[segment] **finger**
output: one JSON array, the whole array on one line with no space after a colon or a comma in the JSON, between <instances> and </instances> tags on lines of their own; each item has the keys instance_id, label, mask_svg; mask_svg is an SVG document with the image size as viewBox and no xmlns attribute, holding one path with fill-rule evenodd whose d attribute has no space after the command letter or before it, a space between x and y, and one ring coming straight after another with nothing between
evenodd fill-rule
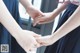
<instances>
[{"instance_id":1,"label":"finger","mask_svg":"<svg viewBox=\"0 0 80 53\"><path fill-rule=\"evenodd\" d=\"M36 26L38 22L37 18L33 20L33 26Z\"/></svg>"},{"instance_id":2,"label":"finger","mask_svg":"<svg viewBox=\"0 0 80 53\"><path fill-rule=\"evenodd\" d=\"M36 47L36 48L40 46L40 45L36 40L36 38L32 45L32 47Z\"/></svg>"},{"instance_id":3,"label":"finger","mask_svg":"<svg viewBox=\"0 0 80 53\"><path fill-rule=\"evenodd\" d=\"M32 48L31 50L26 53L36 53L37 49L38 48Z\"/></svg>"},{"instance_id":4,"label":"finger","mask_svg":"<svg viewBox=\"0 0 80 53\"><path fill-rule=\"evenodd\" d=\"M40 37L42 36L33 32L33 37Z\"/></svg>"},{"instance_id":5,"label":"finger","mask_svg":"<svg viewBox=\"0 0 80 53\"><path fill-rule=\"evenodd\" d=\"M42 45L42 44L46 44L46 43L43 39L42 37L38 37L40 38L36 38L36 41Z\"/></svg>"},{"instance_id":6,"label":"finger","mask_svg":"<svg viewBox=\"0 0 80 53\"><path fill-rule=\"evenodd\" d=\"M49 22L41 21L37 24L45 24Z\"/></svg>"},{"instance_id":7,"label":"finger","mask_svg":"<svg viewBox=\"0 0 80 53\"><path fill-rule=\"evenodd\" d=\"M33 46L36 48L37 48L41 45L38 43Z\"/></svg>"},{"instance_id":8,"label":"finger","mask_svg":"<svg viewBox=\"0 0 80 53\"><path fill-rule=\"evenodd\" d=\"M41 45L43 43L41 39L40 38L36 38L36 41Z\"/></svg>"},{"instance_id":9,"label":"finger","mask_svg":"<svg viewBox=\"0 0 80 53\"><path fill-rule=\"evenodd\" d=\"M37 24L47 24L43 21L42 21Z\"/></svg>"},{"instance_id":10,"label":"finger","mask_svg":"<svg viewBox=\"0 0 80 53\"><path fill-rule=\"evenodd\" d=\"M46 20L42 17L43 18L39 18L35 21L36 23L37 24L45 24L46 22Z\"/></svg>"},{"instance_id":11,"label":"finger","mask_svg":"<svg viewBox=\"0 0 80 53\"><path fill-rule=\"evenodd\" d=\"M40 23L40 20L38 18L37 20L33 22L33 26L35 26Z\"/></svg>"},{"instance_id":12,"label":"finger","mask_svg":"<svg viewBox=\"0 0 80 53\"><path fill-rule=\"evenodd\" d=\"M40 12L39 15L43 16L45 14L41 11L38 12Z\"/></svg>"},{"instance_id":13,"label":"finger","mask_svg":"<svg viewBox=\"0 0 80 53\"><path fill-rule=\"evenodd\" d=\"M33 48L36 48L40 47L40 44L37 44L33 45Z\"/></svg>"},{"instance_id":14,"label":"finger","mask_svg":"<svg viewBox=\"0 0 80 53\"><path fill-rule=\"evenodd\" d=\"M34 50L32 49L37 48L41 45L39 44L32 44L32 46L27 50L29 51Z\"/></svg>"},{"instance_id":15,"label":"finger","mask_svg":"<svg viewBox=\"0 0 80 53\"><path fill-rule=\"evenodd\" d=\"M41 37L41 35L34 35L35 38L37 38Z\"/></svg>"},{"instance_id":16,"label":"finger","mask_svg":"<svg viewBox=\"0 0 80 53\"><path fill-rule=\"evenodd\" d=\"M46 43L42 42L40 42L40 46L38 47L46 46Z\"/></svg>"},{"instance_id":17,"label":"finger","mask_svg":"<svg viewBox=\"0 0 80 53\"><path fill-rule=\"evenodd\" d=\"M35 26L40 22L38 21L34 21L33 24L33 26Z\"/></svg>"},{"instance_id":18,"label":"finger","mask_svg":"<svg viewBox=\"0 0 80 53\"><path fill-rule=\"evenodd\" d=\"M32 44L32 46L24 50L29 53L30 52L32 52L35 48L36 50L36 45Z\"/></svg>"},{"instance_id":19,"label":"finger","mask_svg":"<svg viewBox=\"0 0 80 53\"><path fill-rule=\"evenodd\" d=\"M41 16L39 16L35 18L33 22L33 26L35 26L40 22ZM40 19L39 20L39 18L40 18Z\"/></svg>"},{"instance_id":20,"label":"finger","mask_svg":"<svg viewBox=\"0 0 80 53\"><path fill-rule=\"evenodd\" d=\"M39 40L37 41L40 45L38 47L46 46L46 43L42 41Z\"/></svg>"}]
</instances>

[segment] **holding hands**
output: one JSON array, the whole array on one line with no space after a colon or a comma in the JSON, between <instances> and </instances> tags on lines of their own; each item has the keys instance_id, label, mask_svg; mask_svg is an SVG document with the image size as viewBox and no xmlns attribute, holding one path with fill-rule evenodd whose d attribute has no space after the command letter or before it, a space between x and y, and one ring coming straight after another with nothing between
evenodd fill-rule
<instances>
[{"instance_id":1,"label":"holding hands","mask_svg":"<svg viewBox=\"0 0 80 53\"><path fill-rule=\"evenodd\" d=\"M48 36L47 36L36 38L37 42L41 45L38 47L44 46L48 46L53 44L53 41L50 35Z\"/></svg>"},{"instance_id":2,"label":"holding hands","mask_svg":"<svg viewBox=\"0 0 80 53\"><path fill-rule=\"evenodd\" d=\"M52 12L48 13L44 13L41 15L35 18L34 21L33 25L35 26L37 24L44 24L49 23L53 21L52 14Z\"/></svg>"},{"instance_id":3,"label":"holding hands","mask_svg":"<svg viewBox=\"0 0 80 53\"><path fill-rule=\"evenodd\" d=\"M22 30L21 33L20 33L16 35L20 35L15 37L16 40L23 49L27 52L32 52L36 50L34 49L42 46L47 46L53 44L53 42L51 38L51 36L46 36L42 37L39 35L31 31Z\"/></svg>"},{"instance_id":4,"label":"holding hands","mask_svg":"<svg viewBox=\"0 0 80 53\"><path fill-rule=\"evenodd\" d=\"M26 52L34 50L34 48L40 47L43 46L47 46L52 44L52 40L49 38L52 36L48 36L42 37L35 33L31 31L22 30L21 32L22 33L16 34L20 36L15 37L15 38L19 44ZM29 15L33 18L34 22L33 25L35 26L37 24L43 24L48 23L53 21L52 18L52 13L43 13L39 10L32 6L28 7L26 11L27 11Z\"/></svg>"},{"instance_id":5,"label":"holding hands","mask_svg":"<svg viewBox=\"0 0 80 53\"><path fill-rule=\"evenodd\" d=\"M39 45L34 37L36 37L37 39L38 35L37 34L31 31L22 30L21 33L17 33L17 35L20 35L15 37L20 46L26 51L26 52L31 51L35 48L39 46Z\"/></svg>"},{"instance_id":6,"label":"holding hands","mask_svg":"<svg viewBox=\"0 0 80 53\"><path fill-rule=\"evenodd\" d=\"M52 12L46 13L41 12L40 10L36 9L32 6L31 6L28 8L27 9L28 14L32 17L34 22L33 21L33 26L37 25L38 24L44 24L52 22L53 20L52 16L53 16ZM39 43L37 44L40 44L38 47L51 45L52 44L52 40L50 38L51 36L40 37L41 36L37 35L35 36L40 36L38 37L33 37L37 39L35 40Z\"/></svg>"},{"instance_id":7,"label":"holding hands","mask_svg":"<svg viewBox=\"0 0 80 53\"><path fill-rule=\"evenodd\" d=\"M30 16L34 19L38 17L39 16L43 15L43 13L39 10L37 9L33 6L29 6L26 10Z\"/></svg>"},{"instance_id":8,"label":"holding hands","mask_svg":"<svg viewBox=\"0 0 80 53\"><path fill-rule=\"evenodd\" d=\"M55 17L53 14L53 12L45 13L44 13L37 9L33 6L29 6L26 10L28 13L33 19L33 26L37 25L38 24L44 24L52 22L54 17Z\"/></svg>"}]
</instances>

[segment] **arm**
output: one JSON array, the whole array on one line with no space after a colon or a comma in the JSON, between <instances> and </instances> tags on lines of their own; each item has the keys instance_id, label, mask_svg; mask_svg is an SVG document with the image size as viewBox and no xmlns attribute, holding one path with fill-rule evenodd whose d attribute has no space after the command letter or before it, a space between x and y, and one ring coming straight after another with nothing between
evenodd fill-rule
<instances>
[{"instance_id":1,"label":"arm","mask_svg":"<svg viewBox=\"0 0 80 53\"><path fill-rule=\"evenodd\" d=\"M4 1L0 0L0 5L1 3L0 8L0 21L1 23L10 33L17 41L22 48L26 51L31 50L34 46L35 48L35 44L37 47L37 43L38 44L33 36L34 35L38 35L30 31L28 31L22 30L22 29L13 18L9 12L7 8L3 2Z\"/></svg>"},{"instance_id":2,"label":"arm","mask_svg":"<svg viewBox=\"0 0 80 53\"><path fill-rule=\"evenodd\" d=\"M9 12L6 6L5 5L2 0L0 0L0 3L1 5L0 5L0 21L8 29L8 31L10 31L11 34L14 36L15 36L14 34L16 34L19 33L19 31L21 31L22 30L21 27L16 22ZM16 29L16 30L15 29ZM15 30L15 31L14 30Z\"/></svg>"},{"instance_id":3,"label":"arm","mask_svg":"<svg viewBox=\"0 0 80 53\"><path fill-rule=\"evenodd\" d=\"M19 0L21 4L25 7L25 9L32 7L32 5L30 1L28 0Z\"/></svg>"},{"instance_id":4,"label":"arm","mask_svg":"<svg viewBox=\"0 0 80 53\"><path fill-rule=\"evenodd\" d=\"M61 6L62 7L59 7L52 12L51 20L52 19L53 19L58 15L65 9L66 9L66 8L70 2L69 1L65 1Z\"/></svg>"},{"instance_id":5,"label":"arm","mask_svg":"<svg viewBox=\"0 0 80 53\"><path fill-rule=\"evenodd\" d=\"M42 37L36 40L40 43L42 44L40 45L46 46L50 45L54 43L61 38L73 30L79 26L80 26L80 5L76 10L65 23L53 34L50 36L48 36Z\"/></svg>"},{"instance_id":6,"label":"arm","mask_svg":"<svg viewBox=\"0 0 80 53\"><path fill-rule=\"evenodd\" d=\"M65 1L61 6L61 7L56 8L53 12L46 13L45 12L43 16L39 16L39 17L35 19L34 25L39 24L44 24L52 22L56 17L56 15L57 17L59 13L60 14L67 6L70 2L69 1Z\"/></svg>"},{"instance_id":7,"label":"arm","mask_svg":"<svg viewBox=\"0 0 80 53\"><path fill-rule=\"evenodd\" d=\"M28 1L30 0L19 0L26 10L30 16L34 19L39 16L42 15L43 15L41 11L35 8L31 3L31 2Z\"/></svg>"},{"instance_id":8,"label":"arm","mask_svg":"<svg viewBox=\"0 0 80 53\"><path fill-rule=\"evenodd\" d=\"M80 26L80 5L72 15L71 17L70 15L70 18L57 30L52 36L53 41L55 42L64 36L68 33L70 32L79 26Z\"/></svg>"}]
</instances>

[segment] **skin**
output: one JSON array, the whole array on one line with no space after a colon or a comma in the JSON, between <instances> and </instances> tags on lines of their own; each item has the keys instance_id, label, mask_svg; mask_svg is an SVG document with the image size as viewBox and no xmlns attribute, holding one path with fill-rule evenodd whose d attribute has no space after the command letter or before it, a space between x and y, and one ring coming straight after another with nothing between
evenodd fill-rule
<instances>
[{"instance_id":1,"label":"skin","mask_svg":"<svg viewBox=\"0 0 80 53\"><path fill-rule=\"evenodd\" d=\"M80 26L80 6L75 10L75 12L70 16L70 18L54 33L52 35L49 35L49 36L44 36L44 37L36 38L38 42L41 44L41 46L48 46L48 45L51 45L61 38L66 35L67 33L71 32L73 30L79 26ZM47 18L54 19L54 17L56 17L60 12L62 12L67 6L68 3L65 2L65 3L63 3L63 5L59 9L58 8L56 9L57 10L52 12L52 15L49 15L49 16L45 15L43 17L38 17L37 21L39 21L39 22L36 23L40 23L40 20L45 19L46 18L47 19ZM44 20L43 23L40 24L44 24L46 21ZM49 23L48 21L51 21L48 19L48 21L47 21ZM55 16L55 15L57 15ZM51 16L49 17L49 16ZM40 19L41 18L41 19ZM35 21L36 22L36 21Z\"/></svg>"},{"instance_id":2,"label":"skin","mask_svg":"<svg viewBox=\"0 0 80 53\"><path fill-rule=\"evenodd\" d=\"M44 24L52 22L58 14L60 14L67 6L67 5L71 2L67 1L63 3L61 7L57 8L53 11L48 13L44 13L44 14L38 17L34 20L34 25L33 23L34 27L36 24Z\"/></svg>"},{"instance_id":3,"label":"skin","mask_svg":"<svg viewBox=\"0 0 80 53\"><path fill-rule=\"evenodd\" d=\"M34 19L39 16L43 14L41 11L37 9L33 6L32 5L28 0L20 0L21 4L23 5L30 16Z\"/></svg>"},{"instance_id":4,"label":"skin","mask_svg":"<svg viewBox=\"0 0 80 53\"><path fill-rule=\"evenodd\" d=\"M3 0L0 0L0 5L1 3L0 8L0 22L10 33L16 40L23 49L27 52L27 51L31 51L33 48L38 46L39 45L36 41L34 37L38 37L37 34L31 31L23 30L14 19L11 15L4 3ZM42 14L42 12L38 10L36 10L28 0L20 0L20 1L23 5L31 17L35 18L36 17ZM16 29L16 30L15 31L15 29Z\"/></svg>"}]
</instances>

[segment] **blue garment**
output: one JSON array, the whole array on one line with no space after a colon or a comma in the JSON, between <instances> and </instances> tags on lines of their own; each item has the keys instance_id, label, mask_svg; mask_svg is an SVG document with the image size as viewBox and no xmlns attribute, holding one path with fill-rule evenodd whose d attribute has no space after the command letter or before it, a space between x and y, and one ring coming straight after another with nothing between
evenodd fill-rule
<instances>
[{"instance_id":1,"label":"blue garment","mask_svg":"<svg viewBox=\"0 0 80 53\"><path fill-rule=\"evenodd\" d=\"M4 27L1 23L0 25L0 44L8 44L9 46L9 53L25 53L25 51L20 47L16 41L10 34ZM9 11L14 18L17 22L18 24L19 22L20 18L19 20L20 16L19 18L18 4L19 4L18 1L19 0L3 0ZM15 30L16 30L16 29L15 28Z\"/></svg>"},{"instance_id":2,"label":"blue garment","mask_svg":"<svg viewBox=\"0 0 80 53\"><path fill-rule=\"evenodd\" d=\"M45 51L45 53L80 53L80 26L78 27L74 30L69 33L65 36L59 40L54 44L50 46L47 47ZM67 21L67 19L71 16L78 6L70 3L67 8L66 10L60 18L58 25L55 31L63 24L64 24L65 21ZM77 23L76 22L76 24L77 24Z\"/></svg>"}]
</instances>

